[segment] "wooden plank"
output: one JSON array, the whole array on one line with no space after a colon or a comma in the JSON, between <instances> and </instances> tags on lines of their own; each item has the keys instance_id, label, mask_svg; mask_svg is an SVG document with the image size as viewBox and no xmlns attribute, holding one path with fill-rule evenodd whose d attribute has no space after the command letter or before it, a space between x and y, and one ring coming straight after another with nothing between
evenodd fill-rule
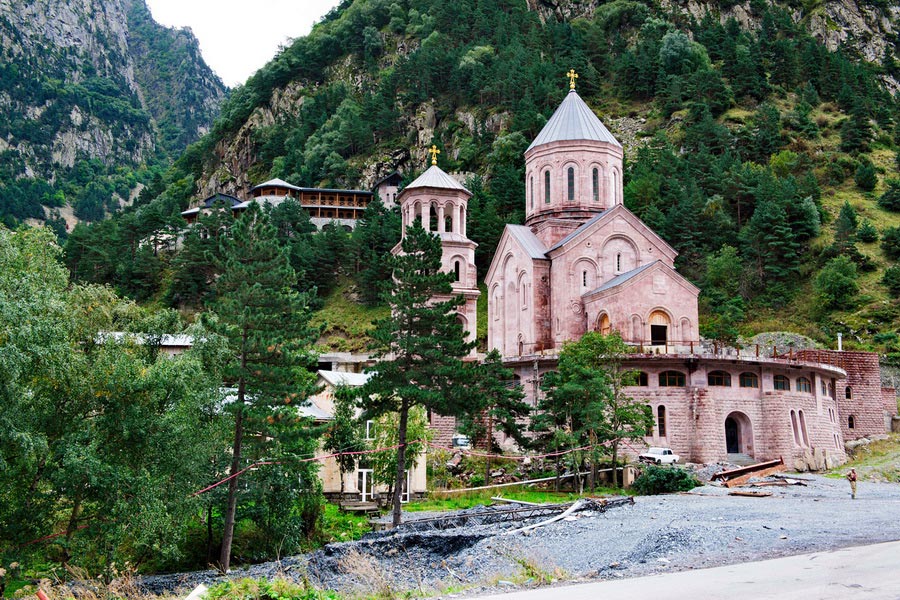
<instances>
[{"instance_id":1,"label":"wooden plank","mask_svg":"<svg viewBox=\"0 0 900 600\"><path fill-rule=\"evenodd\" d=\"M758 491L744 490L733 490L729 492L729 496L755 497L766 497L773 496L771 492Z\"/></svg>"},{"instance_id":2,"label":"wooden plank","mask_svg":"<svg viewBox=\"0 0 900 600\"><path fill-rule=\"evenodd\" d=\"M737 487L747 483L751 478L758 477L765 477L772 474L786 470L785 465L780 464L762 470L749 473L729 480L724 483L725 487L730 488Z\"/></svg>"},{"instance_id":3,"label":"wooden plank","mask_svg":"<svg viewBox=\"0 0 900 600\"><path fill-rule=\"evenodd\" d=\"M710 480L728 480L748 473L752 473L778 465L784 465L782 458L776 460L768 461L717 473L712 476Z\"/></svg>"}]
</instances>

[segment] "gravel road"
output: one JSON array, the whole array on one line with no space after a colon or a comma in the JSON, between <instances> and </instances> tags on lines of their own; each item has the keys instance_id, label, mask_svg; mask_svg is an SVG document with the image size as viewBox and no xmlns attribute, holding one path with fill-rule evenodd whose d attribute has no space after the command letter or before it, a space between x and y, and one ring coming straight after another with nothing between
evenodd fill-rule
<instances>
[{"instance_id":1,"label":"gravel road","mask_svg":"<svg viewBox=\"0 0 900 600\"><path fill-rule=\"evenodd\" d=\"M706 567L900 539L900 484L860 482L857 500L850 499L847 481L806 474L802 485L761 487L757 490L773 493L770 497L729 497L727 489L708 485L683 494L635 498L634 505L611 508L605 512L581 511L562 521L526 533L502 534L524 523L469 526L444 531L371 534L359 541L330 545L314 553L234 572L231 576L307 578L320 587L356 593L410 590L415 594L448 597L474 596L492 591L534 586L538 579L584 580L621 578ZM157 592L218 581L215 571L143 579L146 590Z\"/></svg>"}]
</instances>

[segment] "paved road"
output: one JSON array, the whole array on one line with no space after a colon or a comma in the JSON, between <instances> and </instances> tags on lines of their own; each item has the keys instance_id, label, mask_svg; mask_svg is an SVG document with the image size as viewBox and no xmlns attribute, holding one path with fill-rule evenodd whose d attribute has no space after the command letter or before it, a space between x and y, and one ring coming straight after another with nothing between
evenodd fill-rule
<instances>
[{"instance_id":1,"label":"paved road","mask_svg":"<svg viewBox=\"0 0 900 600\"><path fill-rule=\"evenodd\" d=\"M621 580L603 581L487 596L480 600L548 600L562 598L566 600L593 600L601 598L688 600L712 600L720 597L729 600L791 599L814 600L844 600L851 599L880 600L900 600L900 542L890 542L742 564Z\"/></svg>"}]
</instances>

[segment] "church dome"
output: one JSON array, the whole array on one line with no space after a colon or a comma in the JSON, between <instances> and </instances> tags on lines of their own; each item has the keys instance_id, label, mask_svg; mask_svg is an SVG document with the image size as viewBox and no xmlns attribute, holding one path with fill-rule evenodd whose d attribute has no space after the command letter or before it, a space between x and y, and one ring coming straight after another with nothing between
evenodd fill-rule
<instances>
[{"instance_id":1,"label":"church dome","mask_svg":"<svg viewBox=\"0 0 900 600\"><path fill-rule=\"evenodd\" d=\"M539 146L553 142L583 140L608 143L620 147L622 146L594 113L573 89L569 91L566 97L525 152Z\"/></svg>"},{"instance_id":2,"label":"church dome","mask_svg":"<svg viewBox=\"0 0 900 600\"><path fill-rule=\"evenodd\" d=\"M607 209L622 203L623 147L576 92L572 89L525 152L526 182L526 225L537 228L551 221L554 228L574 228Z\"/></svg>"},{"instance_id":3,"label":"church dome","mask_svg":"<svg viewBox=\"0 0 900 600\"><path fill-rule=\"evenodd\" d=\"M471 193L460 183L441 169L436 165L431 165L425 172L404 188L404 191L419 188L432 188L464 191L471 196Z\"/></svg>"}]
</instances>

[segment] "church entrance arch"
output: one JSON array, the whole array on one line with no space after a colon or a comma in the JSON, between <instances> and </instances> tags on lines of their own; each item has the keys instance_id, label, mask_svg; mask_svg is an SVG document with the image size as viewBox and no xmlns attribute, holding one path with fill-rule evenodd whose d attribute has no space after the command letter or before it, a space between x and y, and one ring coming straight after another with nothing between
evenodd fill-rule
<instances>
[{"instance_id":1,"label":"church entrance arch","mask_svg":"<svg viewBox=\"0 0 900 600\"><path fill-rule=\"evenodd\" d=\"M607 335L611 333L611 324L609 316L607 313L603 313L597 318L596 331L597 331L604 335Z\"/></svg>"},{"instance_id":2,"label":"church entrance arch","mask_svg":"<svg viewBox=\"0 0 900 600\"><path fill-rule=\"evenodd\" d=\"M736 411L731 413L726 417L724 425L725 432L726 450L727 454L743 454L752 455L753 451L752 436L752 426L749 418L746 414Z\"/></svg>"},{"instance_id":3,"label":"church entrance arch","mask_svg":"<svg viewBox=\"0 0 900 600\"><path fill-rule=\"evenodd\" d=\"M664 312L660 310L656 310L650 314L649 319L651 338L651 345L666 345L669 335L669 329L671 324L669 316Z\"/></svg>"}]
</instances>

